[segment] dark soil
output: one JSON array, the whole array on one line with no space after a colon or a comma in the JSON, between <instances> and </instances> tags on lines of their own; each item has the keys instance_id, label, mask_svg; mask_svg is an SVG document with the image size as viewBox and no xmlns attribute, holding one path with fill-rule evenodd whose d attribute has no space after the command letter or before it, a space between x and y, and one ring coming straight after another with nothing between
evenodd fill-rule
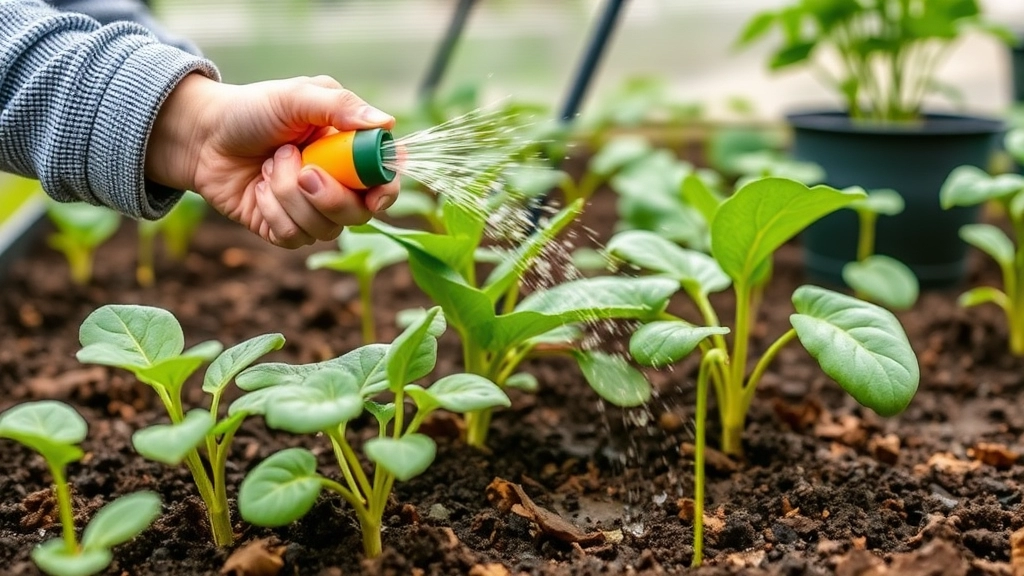
<instances>
[{"instance_id":1,"label":"dark soil","mask_svg":"<svg viewBox=\"0 0 1024 576\"><path fill-rule=\"evenodd\" d=\"M746 430L746 462L711 461L705 574L1010 575L1010 533L1023 527L1021 450L1024 427L1024 362L1008 355L1005 322L995 308L959 310L953 292L926 294L914 309L899 315L922 362L921 391L900 417L881 419L846 397L796 344L784 351L764 379ZM463 446L449 420L436 419L428 429L440 442L436 463L424 475L396 486L393 510L386 519L383 557L364 561L353 514L337 498L322 498L310 514L290 527L272 531L250 526L235 517L239 548L264 537L285 562L281 574L475 574L661 574L687 571L693 550L685 498L692 496L692 463L681 446L690 441L695 361L686 360L670 372L650 373L658 392L649 409L624 412L601 404L571 363L546 358L527 363L542 384L537 396L513 393L513 407L496 415L488 455ZM359 345L359 310L354 280L328 271L307 272L303 261L314 249L287 251L266 246L238 226L213 218L198 231L194 251L182 264L161 260L156 288L140 289L134 282L134 226L127 221L116 240L100 248L93 285L72 288L62 258L41 242L3 278L0 299L0 410L36 398L60 398L72 403L91 423L84 460L69 467L80 526L111 497L144 488L161 493L166 514L142 536L116 549L110 575L219 574L232 550L217 550L210 543L203 512L186 470L145 461L130 448L131 432L149 423L166 421L149 389L122 371L81 365L75 360L80 322L94 309L107 303L142 303L167 307L182 321L188 346L213 337L229 345L262 333L281 331L289 343L267 359L306 363L337 356ZM28 555L35 544L59 535L47 489L51 480L40 458L12 442L1 441L0 455L0 564L5 574L38 574ZM497 477L516 483L538 504L587 530L621 531L622 540L609 544L570 545L544 534L537 525L513 513L504 514L487 499L487 486ZM245 472L276 450L297 444L315 447L331 475L329 445L323 440L270 432L254 417L239 432L228 467L232 497ZM800 251L794 243L779 251L775 282L766 295L755 346L759 351L788 326L789 294L801 282ZM375 315L383 341L395 337L394 312L427 303L401 265L377 278ZM606 233L614 219L614 198L600 194L584 217L590 227ZM437 374L458 371L458 344L447 335L442 342ZM995 268L975 254L970 284L998 282ZM729 295L715 299L724 319L732 316ZM202 403L198 380L190 385L187 404ZM676 312L689 314L685 302L675 302ZM350 434L358 437L368 423L362 421Z\"/></svg>"}]
</instances>

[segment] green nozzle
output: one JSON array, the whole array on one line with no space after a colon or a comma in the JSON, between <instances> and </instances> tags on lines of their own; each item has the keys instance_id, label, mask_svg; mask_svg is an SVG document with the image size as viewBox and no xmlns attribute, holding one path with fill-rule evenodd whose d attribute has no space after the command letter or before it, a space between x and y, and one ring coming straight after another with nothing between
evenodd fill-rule
<instances>
[{"instance_id":1,"label":"green nozzle","mask_svg":"<svg viewBox=\"0 0 1024 576\"><path fill-rule=\"evenodd\" d=\"M386 150L384 145L393 143L394 139L390 131L378 128L356 131L352 144L353 163L358 177L367 188L385 184L391 182L396 176L395 172L385 167L385 162L393 162L395 158L394 146L387 146Z\"/></svg>"}]
</instances>

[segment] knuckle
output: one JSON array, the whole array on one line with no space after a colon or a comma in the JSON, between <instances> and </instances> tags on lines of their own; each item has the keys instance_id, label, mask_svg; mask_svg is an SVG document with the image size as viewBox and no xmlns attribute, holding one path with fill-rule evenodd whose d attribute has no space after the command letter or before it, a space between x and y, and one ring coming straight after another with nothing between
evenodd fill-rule
<instances>
[{"instance_id":1,"label":"knuckle","mask_svg":"<svg viewBox=\"0 0 1024 576\"><path fill-rule=\"evenodd\" d=\"M326 88L341 89L342 85L334 78L328 75L318 75L311 78L310 81L314 84Z\"/></svg>"}]
</instances>

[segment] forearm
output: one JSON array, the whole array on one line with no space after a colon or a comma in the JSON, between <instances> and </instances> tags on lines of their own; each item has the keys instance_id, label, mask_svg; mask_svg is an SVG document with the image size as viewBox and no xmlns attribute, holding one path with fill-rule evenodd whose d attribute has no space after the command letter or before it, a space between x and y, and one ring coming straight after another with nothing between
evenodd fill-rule
<instances>
[{"instance_id":1,"label":"forearm","mask_svg":"<svg viewBox=\"0 0 1024 576\"><path fill-rule=\"evenodd\" d=\"M211 63L161 43L143 27L125 22L104 27L85 15L58 12L38 0L0 0L0 169L38 178L49 195L60 201L78 200L106 205L132 217L157 218L167 211L180 195L180 190L154 184L145 179L146 144L162 104L179 82L194 71L217 79L217 72Z\"/></svg>"}]
</instances>

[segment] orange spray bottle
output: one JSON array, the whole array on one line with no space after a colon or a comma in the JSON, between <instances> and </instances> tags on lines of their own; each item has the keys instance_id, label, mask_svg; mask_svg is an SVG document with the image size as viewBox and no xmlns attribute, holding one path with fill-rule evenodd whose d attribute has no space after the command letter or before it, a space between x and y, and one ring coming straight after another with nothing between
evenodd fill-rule
<instances>
[{"instance_id":1,"label":"orange spray bottle","mask_svg":"<svg viewBox=\"0 0 1024 576\"><path fill-rule=\"evenodd\" d=\"M303 164L315 164L348 188L355 190L363 190L391 182L397 173L385 166L395 161L395 150L392 144L394 140L390 131L379 128L339 132L323 137L306 146L302 152Z\"/></svg>"}]
</instances>

